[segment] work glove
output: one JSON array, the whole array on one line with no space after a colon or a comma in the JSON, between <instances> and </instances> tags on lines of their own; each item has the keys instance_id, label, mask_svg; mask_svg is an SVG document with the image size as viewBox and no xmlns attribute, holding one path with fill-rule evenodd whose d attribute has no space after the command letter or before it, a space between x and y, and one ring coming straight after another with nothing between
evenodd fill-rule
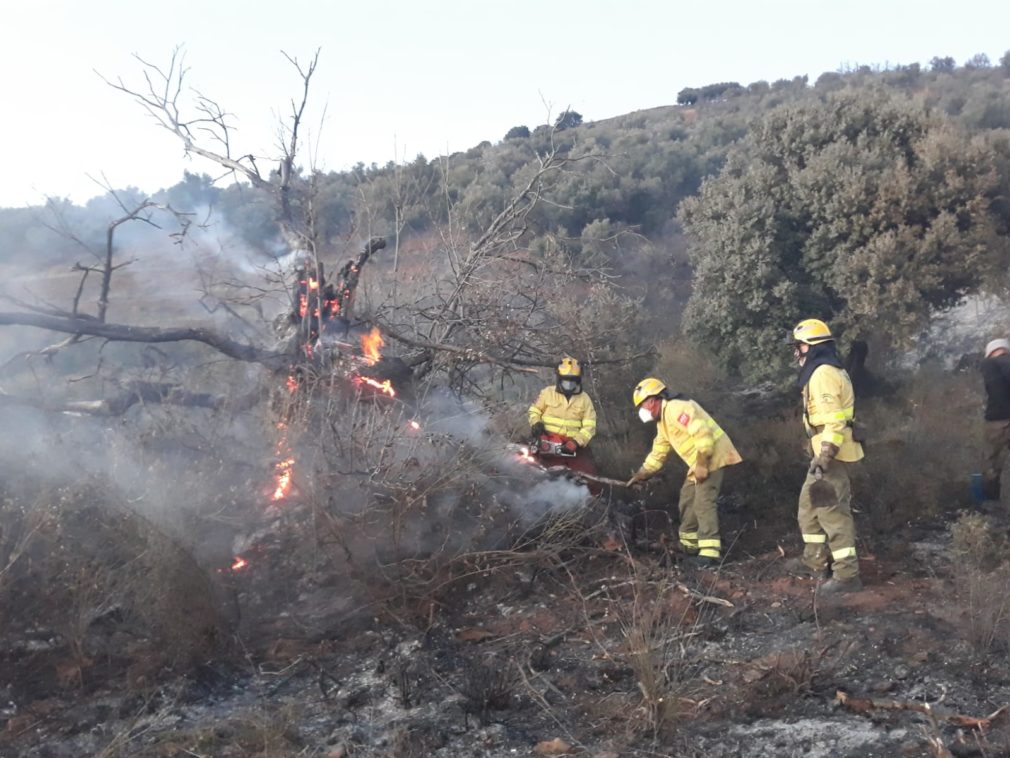
<instances>
[{"instance_id":1,"label":"work glove","mask_svg":"<svg viewBox=\"0 0 1010 758\"><path fill-rule=\"evenodd\" d=\"M689 472L696 483L702 483L708 478L710 472L708 466L710 461L708 456L700 454L696 457L696 462Z\"/></svg>"},{"instance_id":2,"label":"work glove","mask_svg":"<svg viewBox=\"0 0 1010 758\"><path fill-rule=\"evenodd\" d=\"M822 442L821 447L820 454L813 458L808 469L808 473L818 480L822 478L839 449L837 446L829 442Z\"/></svg>"},{"instance_id":3,"label":"work glove","mask_svg":"<svg viewBox=\"0 0 1010 758\"><path fill-rule=\"evenodd\" d=\"M639 469L626 483L625 487L633 488L637 488L648 479L651 477L651 473L643 469Z\"/></svg>"},{"instance_id":4,"label":"work glove","mask_svg":"<svg viewBox=\"0 0 1010 758\"><path fill-rule=\"evenodd\" d=\"M563 445L563 449L567 452L571 454L575 454L578 448L578 444L574 440L570 439L565 441Z\"/></svg>"},{"instance_id":5,"label":"work glove","mask_svg":"<svg viewBox=\"0 0 1010 758\"><path fill-rule=\"evenodd\" d=\"M531 426L531 435L535 438L537 438L546 433L546 429L543 422L537 422Z\"/></svg>"}]
</instances>

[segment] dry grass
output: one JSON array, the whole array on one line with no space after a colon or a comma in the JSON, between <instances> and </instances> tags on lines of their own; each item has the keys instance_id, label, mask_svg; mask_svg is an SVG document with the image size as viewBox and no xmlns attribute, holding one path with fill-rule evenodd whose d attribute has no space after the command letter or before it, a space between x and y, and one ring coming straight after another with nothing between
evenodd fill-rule
<instances>
[{"instance_id":1,"label":"dry grass","mask_svg":"<svg viewBox=\"0 0 1010 758\"><path fill-rule=\"evenodd\" d=\"M615 606L624 644L624 655L635 677L641 700L636 712L638 731L645 731L655 743L667 738L686 709L686 702L693 690L689 675L692 641L702 616L690 612L690 606L678 608L669 599L678 594L667 575L651 582L634 562L631 568L631 599Z\"/></svg>"},{"instance_id":2,"label":"dry grass","mask_svg":"<svg viewBox=\"0 0 1010 758\"><path fill-rule=\"evenodd\" d=\"M505 710L511 706L513 694L517 685L517 673L513 662L492 657L468 659L464 667L460 692L465 698L465 711L479 717L481 725L487 725L491 712Z\"/></svg>"},{"instance_id":3,"label":"dry grass","mask_svg":"<svg viewBox=\"0 0 1010 758\"><path fill-rule=\"evenodd\" d=\"M101 755L107 758L160 758L167 755L214 756L222 758L286 758L299 755L311 755L297 729L299 710L290 704L278 709L254 711L245 716L228 718L208 727L189 730L168 730L161 732L147 745L137 744L137 740L149 731L148 722L156 724L157 715L135 725L116 737Z\"/></svg>"}]
</instances>

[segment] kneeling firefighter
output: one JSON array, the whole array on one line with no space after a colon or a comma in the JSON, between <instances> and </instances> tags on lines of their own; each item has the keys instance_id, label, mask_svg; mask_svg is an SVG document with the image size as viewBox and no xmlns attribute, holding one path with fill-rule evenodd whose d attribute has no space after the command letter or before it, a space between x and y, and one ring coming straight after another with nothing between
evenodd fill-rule
<instances>
[{"instance_id":1,"label":"kneeling firefighter","mask_svg":"<svg viewBox=\"0 0 1010 758\"><path fill-rule=\"evenodd\" d=\"M851 506L850 465L864 457L862 445L853 438L855 397L851 381L837 353L834 338L827 324L819 319L807 319L794 326L791 341L800 370L798 380L803 402L803 424L811 445L812 458L799 496L798 521L804 543L802 562L809 571L820 576L833 575L819 589L825 592L846 592L862 589L856 550L856 535Z\"/></svg>"},{"instance_id":2,"label":"kneeling firefighter","mask_svg":"<svg viewBox=\"0 0 1010 758\"><path fill-rule=\"evenodd\" d=\"M597 422L595 407L590 397L582 390L582 370L578 360L566 355L560 361L555 372L555 384L543 389L529 409L528 418L533 438L533 451L550 465L565 465L574 471L592 474L596 473L594 460L588 445L596 432ZM591 483L589 491L599 495L599 486Z\"/></svg>"},{"instance_id":3,"label":"kneeling firefighter","mask_svg":"<svg viewBox=\"0 0 1010 758\"><path fill-rule=\"evenodd\" d=\"M688 466L688 473L680 492L679 505L679 539L684 549L693 555L687 562L704 567L719 565L721 555L721 543L716 502L722 483L725 468L743 461L730 438L698 403L680 394L672 393L661 380L651 377L642 380L634 389L633 401L643 422L657 421L657 431L650 454L627 484L632 487L648 479L661 469L670 451L674 450Z\"/></svg>"}]
</instances>

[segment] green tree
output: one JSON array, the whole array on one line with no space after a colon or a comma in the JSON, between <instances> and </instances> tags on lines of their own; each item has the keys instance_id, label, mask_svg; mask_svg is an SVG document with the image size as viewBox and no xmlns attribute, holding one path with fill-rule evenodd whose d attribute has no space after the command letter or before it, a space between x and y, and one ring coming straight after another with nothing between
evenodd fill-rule
<instances>
[{"instance_id":1,"label":"green tree","mask_svg":"<svg viewBox=\"0 0 1010 758\"><path fill-rule=\"evenodd\" d=\"M929 65L932 71L953 72L956 68L956 61L950 56L943 57L935 56L930 60Z\"/></svg>"},{"instance_id":2,"label":"green tree","mask_svg":"<svg viewBox=\"0 0 1010 758\"><path fill-rule=\"evenodd\" d=\"M979 53L974 55L964 63L965 68L972 70L977 69L986 69L991 67L991 63L989 57L984 53Z\"/></svg>"},{"instance_id":3,"label":"green tree","mask_svg":"<svg viewBox=\"0 0 1010 758\"><path fill-rule=\"evenodd\" d=\"M776 109L755 125L732 153L719 175L704 182L698 195L681 203L680 218L690 236L697 276L685 323L693 336L716 351L727 366L753 378L775 373L775 356L783 356L781 341L787 327L802 317L820 317L850 336L866 336L885 323L887 336L912 337L934 311L953 305L979 287L1007 245L992 207L999 188L994 152L984 137L970 137L909 100L878 92L834 93L820 103Z\"/></svg>"},{"instance_id":4,"label":"green tree","mask_svg":"<svg viewBox=\"0 0 1010 758\"><path fill-rule=\"evenodd\" d=\"M1010 49L1004 53L1004 54L1000 59L1000 65L1003 71L1006 75L1010 75Z\"/></svg>"},{"instance_id":5,"label":"green tree","mask_svg":"<svg viewBox=\"0 0 1010 758\"><path fill-rule=\"evenodd\" d=\"M568 109L559 115L555 123L555 129L559 131L580 126L583 122L583 116L574 110Z\"/></svg>"},{"instance_id":6,"label":"green tree","mask_svg":"<svg viewBox=\"0 0 1010 758\"><path fill-rule=\"evenodd\" d=\"M507 140L520 138L521 139L530 138L531 133L528 127L524 125L512 127L503 138Z\"/></svg>"},{"instance_id":7,"label":"green tree","mask_svg":"<svg viewBox=\"0 0 1010 758\"><path fill-rule=\"evenodd\" d=\"M682 105L693 105L697 103L701 92L696 88L684 88L677 94L677 104Z\"/></svg>"}]
</instances>

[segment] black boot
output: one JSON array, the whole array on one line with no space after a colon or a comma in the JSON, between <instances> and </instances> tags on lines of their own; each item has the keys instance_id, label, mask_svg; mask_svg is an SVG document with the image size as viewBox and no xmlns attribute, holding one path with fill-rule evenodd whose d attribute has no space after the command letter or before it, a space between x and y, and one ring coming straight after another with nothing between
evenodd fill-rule
<instances>
[{"instance_id":1,"label":"black boot","mask_svg":"<svg viewBox=\"0 0 1010 758\"><path fill-rule=\"evenodd\" d=\"M830 570L827 566L822 569L814 569L807 565L801 558L796 557L785 560L784 568L787 573L797 576L806 577L812 576L819 579L828 579L830 576Z\"/></svg>"},{"instance_id":2,"label":"black boot","mask_svg":"<svg viewBox=\"0 0 1010 758\"><path fill-rule=\"evenodd\" d=\"M863 585L860 578L858 576L848 579L841 579L833 578L826 581L818 587L818 594L842 594L846 593L857 592L863 589Z\"/></svg>"}]
</instances>

